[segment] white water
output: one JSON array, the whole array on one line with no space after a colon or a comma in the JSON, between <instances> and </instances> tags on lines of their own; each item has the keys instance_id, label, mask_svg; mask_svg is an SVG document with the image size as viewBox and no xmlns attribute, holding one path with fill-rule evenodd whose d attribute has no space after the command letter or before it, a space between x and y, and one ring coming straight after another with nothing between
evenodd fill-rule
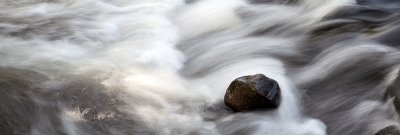
<instances>
[{"instance_id":1,"label":"white water","mask_svg":"<svg viewBox=\"0 0 400 135\"><path fill-rule=\"evenodd\" d=\"M155 134L231 134L251 129L251 134L286 135L326 135L326 125L319 120L303 116L301 99L302 94L288 74L283 61L271 56L278 54L292 56L300 55L296 50L299 41L305 37L300 34L313 27L324 16L339 6L356 3L352 0L304 0L298 5L252 5L243 0L201 0L188 4L181 0L73 0L44 3L30 0L25 2L21 1L1 1L0 17L6 21L0 22L1 34L11 34L33 26L33 31L19 33L15 36L1 36L0 51L2 66L21 67L36 69L44 73L61 72L82 75L101 80L111 91L119 87L127 94L121 98L129 104L121 109L131 114L134 119L143 123ZM204 109L222 101L227 87L231 81L239 76L262 73L278 82L282 91L282 103L277 110L263 112L228 114L211 121L204 120ZM64 124L69 134L73 135L81 132L73 123L82 120L81 112L74 110L66 110ZM275 34L262 37L245 37L252 31L273 26L281 23L286 29L276 30ZM298 79L313 80L312 76L303 79L300 74ZM56 83L49 86L47 87L57 87ZM31 134L40 134L33 130Z\"/></svg>"}]
</instances>

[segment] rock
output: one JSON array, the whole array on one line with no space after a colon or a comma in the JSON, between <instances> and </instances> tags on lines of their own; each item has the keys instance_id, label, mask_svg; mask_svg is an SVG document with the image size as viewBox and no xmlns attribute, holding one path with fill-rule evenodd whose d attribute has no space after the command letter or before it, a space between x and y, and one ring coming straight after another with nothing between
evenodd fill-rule
<instances>
[{"instance_id":1,"label":"rock","mask_svg":"<svg viewBox=\"0 0 400 135\"><path fill-rule=\"evenodd\" d=\"M252 75L240 77L234 80L229 86L227 90L225 95L224 100L225 105L232 109L232 110L236 112L249 111L259 109L277 108L280 103L280 89L278 83L274 80L269 78L262 74L255 74L257 75Z\"/></svg>"},{"instance_id":2,"label":"rock","mask_svg":"<svg viewBox=\"0 0 400 135\"><path fill-rule=\"evenodd\" d=\"M400 135L400 128L397 126L389 126L377 132L375 135Z\"/></svg>"}]
</instances>

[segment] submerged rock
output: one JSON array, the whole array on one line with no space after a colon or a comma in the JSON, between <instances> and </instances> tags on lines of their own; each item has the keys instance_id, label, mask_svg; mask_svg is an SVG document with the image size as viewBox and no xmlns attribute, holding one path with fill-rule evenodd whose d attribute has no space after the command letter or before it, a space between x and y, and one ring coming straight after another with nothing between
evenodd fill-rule
<instances>
[{"instance_id":1,"label":"submerged rock","mask_svg":"<svg viewBox=\"0 0 400 135\"><path fill-rule=\"evenodd\" d=\"M240 77L234 80L229 86L226 92L224 99L225 105L232 109L234 112L248 111L257 109L276 108L280 105L280 89L278 83L274 80L269 78L262 74L255 74L257 75L252 75Z\"/></svg>"},{"instance_id":2,"label":"submerged rock","mask_svg":"<svg viewBox=\"0 0 400 135\"><path fill-rule=\"evenodd\" d=\"M375 135L400 135L400 128L396 126L389 126L377 132Z\"/></svg>"}]
</instances>

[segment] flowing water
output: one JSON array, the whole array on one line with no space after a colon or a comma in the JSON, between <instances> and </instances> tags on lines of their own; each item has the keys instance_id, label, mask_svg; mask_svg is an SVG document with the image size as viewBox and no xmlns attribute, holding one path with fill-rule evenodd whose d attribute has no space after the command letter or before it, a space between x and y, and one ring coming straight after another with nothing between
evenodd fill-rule
<instances>
[{"instance_id":1,"label":"flowing water","mask_svg":"<svg viewBox=\"0 0 400 135\"><path fill-rule=\"evenodd\" d=\"M400 61L399 41L400 27L400 1L395 0L211 0L0 0L0 135L134 135L138 134L165 135L189 134L194 135L243 134L266 135L371 135L388 126L399 126L399 119L393 104L393 98L385 99L385 91L397 76L398 65ZM282 101L278 109L239 113L233 113L223 105L223 99L226 89L231 81L238 77L261 73L278 81L281 89Z\"/></svg>"}]
</instances>

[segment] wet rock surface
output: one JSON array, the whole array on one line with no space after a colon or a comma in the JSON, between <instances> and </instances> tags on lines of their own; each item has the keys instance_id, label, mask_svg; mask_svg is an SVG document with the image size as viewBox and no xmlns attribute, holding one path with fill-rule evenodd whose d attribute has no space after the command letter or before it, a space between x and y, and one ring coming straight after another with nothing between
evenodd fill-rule
<instances>
[{"instance_id":1,"label":"wet rock surface","mask_svg":"<svg viewBox=\"0 0 400 135\"><path fill-rule=\"evenodd\" d=\"M400 135L400 128L397 126L389 126L377 132L375 135Z\"/></svg>"},{"instance_id":2,"label":"wet rock surface","mask_svg":"<svg viewBox=\"0 0 400 135\"><path fill-rule=\"evenodd\" d=\"M224 100L225 105L232 109L233 111L238 112L248 111L260 109L271 109L279 107L281 97L280 93L280 89L278 83L274 80L269 78L262 74L255 74L257 75L252 75L240 77L234 80L229 86L227 90L225 95Z\"/></svg>"}]
</instances>

